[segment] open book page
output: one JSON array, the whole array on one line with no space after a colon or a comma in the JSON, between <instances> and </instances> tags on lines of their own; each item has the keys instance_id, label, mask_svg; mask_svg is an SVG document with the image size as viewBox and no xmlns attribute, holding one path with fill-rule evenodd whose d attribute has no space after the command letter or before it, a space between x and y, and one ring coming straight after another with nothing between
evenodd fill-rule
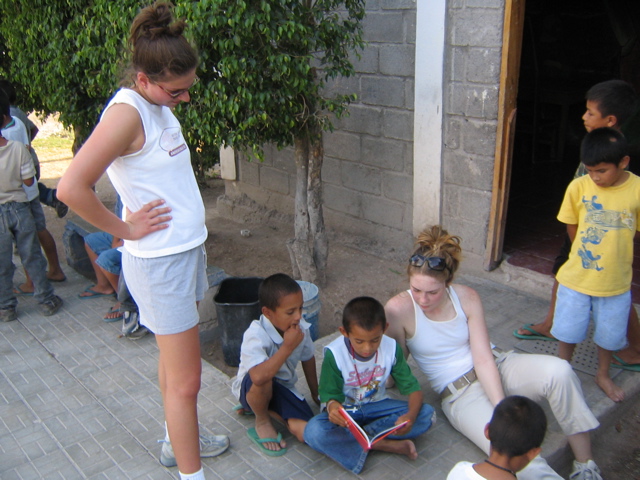
<instances>
[{"instance_id":1,"label":"open book page","mask_svg":"<svg viewBox=\"0 0 640 480\"><path fill-rule=\"evenodd\" d=\"M404 427L409 421L406 421L385 430L370 438L361 426L357 423L355 421L344 408L340 407L339 412L347 422L347 426L354 437L365 451L369 451L375 443L396 431Z\"/></svg>"}]
</instances>

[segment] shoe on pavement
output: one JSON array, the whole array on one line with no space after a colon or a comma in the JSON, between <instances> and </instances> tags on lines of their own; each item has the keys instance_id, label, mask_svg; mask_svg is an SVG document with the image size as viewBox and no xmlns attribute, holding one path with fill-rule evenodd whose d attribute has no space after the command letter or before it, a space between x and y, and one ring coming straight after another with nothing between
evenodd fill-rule
<instances>
[{"instance_id":1,"label":"shoe on pavement","mask_svg":"<svg viewBox=\"0 0 640 480\"><path fill-rule=\"evenodd\" d=\"M67 205L60 201L57 197L57 189L53 191L53 198L52 205L51 205L55 210L58 218L62 218L67 215L69 209Z\"/></svg>"},{"instance_id":2,"label":"shoe on pavement","mask_svg":"<svg viewBox=\"0 0 640 480\"><path fill-rule=\"evenodd\" d=\"M138 340L150 333L150 332L146 327L142 326L140 326L135 332L124 336L126 338L133 341Z\"/></svg>"},{"instance_id":3,"label":"shoe on pavement","mask_svg":"<svg viewBox=\"0 0 640 480\"><path fill-rule=\"evenodd\" d=\"M53 295L50 299L40 304L40 307L44 316L50 316L54 314L59 310L63 303L63 301L58 295Z\"/></svg>"},{"instance_id":4,"label":"shoe on pavement","mask_svg":"<svg viewBox=\"0 0 640 480\"><path fill-rule=\"evenodd\" d=\"M11 307L4 309L0 309L0 321L3 322L8 322L13 321L17 319L17 312L15 307Z\"/></svg>"},{"instance_id":5,"label":"shoe on pavement","mask_svg":"<svg viewBox=\"0 0 640 480\"><path fill-rule=\"evenodd\" d=\"M122 317L123 321L122 326L122 336L129 336L138 330L139 326L139 315L137 311L124 311Z\"/></svg>"},{"instance_id":6,"label":"shoe on pavement","mask_svg":"<svg viewBox=\"0 0 640 480\"><path fill-rule=\"evenodd\" d=\"M200 434L200 454L201 458L214 457L221 454L226 451L230 444L229 439L226 435L208 435ZM166 467L172 467L177 465L173 449L170 441L164 440L159 440L159 443L163 443L160 456L160 463Z\"/></svg>"},{"instance_id":7,"label":"shoe on pavement","mask_svg":"<svg viewBox=\"0 0 640 480\"><path fill-rule=\"evenodd\" d=\"M151 332L144 326L140 325L139 320L139 313L136 311L124 311L123 314L122 335L128 339L133 340L138 340L146 335Z\"/></svg>"},{"instance_id":8,"label":"shoe on pavement","mask_svg":"<svg viewBox=\"0 0 640 480\"><path fill-rule=\"evenodd\" d=\"M573 461L573 471L568 479L572 480L603 480L600 469L599 468L594 461L591 459L584 463Z\"/></svg>"}]
</instances>

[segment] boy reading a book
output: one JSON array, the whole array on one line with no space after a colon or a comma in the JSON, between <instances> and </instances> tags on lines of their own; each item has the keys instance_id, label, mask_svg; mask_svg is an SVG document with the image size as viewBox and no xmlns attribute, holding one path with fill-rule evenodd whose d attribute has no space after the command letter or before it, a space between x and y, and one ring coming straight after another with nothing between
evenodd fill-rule
<instances>
[{"instance_id":1,"label":"boy reading a book","mask_svg":"<svg viewBox=\"0 0 640 480\"><path fill-rule=\"evenodd\" d=\"M321 402L326 405L324 411L310 420L304 431L304 440L314 449L328 456L355 474L361 471L370 449L402 454L413 460L418 456L414 443L409 439L425 433L430 427L434 419L434 408L424 403L420 385L412 373L398 344L384 333L388 326L383 305L372 297L359 297L350 301L344 308L342 325L339 329L342 335L325 348L319 388ZM364 441L364 448L348 428L348 421L342 409L348 412L351 418L361 426L368 436L372 437L406 421L404 426L371 446ZM386 392L386 382L389 376L393 377L401 393L408 396L408 402L389 398Z\"/></svg>"},{"instance_id":2,"label":"boy reading a book","mask_svg":"<svg viewBox=\"0 0 640 480\"><path fill-rule=\"evenodd\" d=\"M523 469L540 453L543 440L546 432L547 422L546 416L542 408L535 402L526 397L520 396L510 396L505 398L496 406L490 422L485 427L485 437L490 440L490 457L482 463L473 464L465 461L457 463L447 476L447 480L512 480L516 478L516 473Z\"/></svg>"},{"instance_id":3,"label":"boy reading a book","mask_svg":"<svg viewBox=\"0 0 640 480\"><path fill-rule=\"evenodd\" d=\"M247 435L266 455L279 456L286 453L286 444L271 422L271 417L281 421L298 440L303 442L303 432L307 422L314 414L303 396L294 388L297 381L296 367L300 361L313 399L318 403L318 385L313 342L310 335L310 325L302 319L303 297L299 284L287 275L280 273L267 278L260 284L259 297L262 313L260 320L254 320L244 333L238 374L232 385L232 390L245 412L253 412L255 416L255 427L248 430Z\"/></svg>"}]
</instances>

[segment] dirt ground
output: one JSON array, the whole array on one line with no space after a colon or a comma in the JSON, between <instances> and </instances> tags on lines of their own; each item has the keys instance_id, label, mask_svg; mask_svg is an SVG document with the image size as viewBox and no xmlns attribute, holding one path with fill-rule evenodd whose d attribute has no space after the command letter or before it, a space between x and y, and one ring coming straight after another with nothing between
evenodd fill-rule
<instances>
[{"instance_id":1,"label":"dirt ground","mask_svg":"<svg viewBox=\"0 0 640 480\"><path fill-rule=\"evenodd\" d=\"M601 427L595 436L592 448L600 458L599 465L603 472L607 473L605 480L640 480L640 401L636 399L628 399L622 407L624 411L619 421L605 429Z\"/></svg>"},{"instance_id":2,"label":"dirt ground","mask_svg":"<svg viewBox=\"0 0 640 480\"><path fill-rule=\"evenodd\" d=\"M266 223L240 224L221 217L217 214L216 207L217 198L224 193L224 180L212 179L202 193L207 213L207 224L209 235L206 245L209 264L221 268L229 275L239 277L264 277L277 272L292 273L288 252L285 243L293 234L293 225L270 220ZM320 337L335 332L341 320L341 310L348 300L360 295L372 296L384 302L407 285L403 266L362 252L356 249L332 243L328 262L327 285L319 291L321 306L318 325ZM71 160L71 152L58 150L44 151L38 151L42 169L41 181L53 188ZM202 357L229 375L234 375L237 369L225 365L215 335L210 335L211 341L203 343ZM105 175L97 184L96 190L105 203L112 204L114 197L113 189ZM48 227L56 239L61 239L66 219L56 219L48 207ZM40 125L38 138L62 134L59 124L52 120ZM64 252L60 240L58 246L60 257L64 260ZM250 230L250 236L241 236L240 230Z\"/></svg>"},{"instance_id":3,"label":"dirt ground","mask_svg":"<svg viewBox=\"0 0 640 480\"><path fill-rule=\"evenodd\" d=\"M271 221L264 223L240 224L221 217L216 213L215 206L217 197L224 193L223 181L214 179L202 193L207 210L207 226L209 230L209 237L206 243L209 264L222 268L229 275L240 277L263 277L280 272L292 275L289 255L285 243L293 234L293 225ZM373 296L383 303L405 286L406 280L402 265L368 255L358 250L333 243L330 249L327 283L319 292L321 307L318 324L320 337L334 333L341 321L342 308L352 298L363 295ZM222 360L221 349L217 343L203 346L203 358L230 375L235 374L236 369L226 366ZM250 230L250 237L242 236L240 230Z\"/></svg>"},{"instance_id":4,"label":"dirt ground","mask_svg":"<svg viewBox=\"0 0 640 480\"><path fill-rule=\"evenodd\" d=\"M224 193L224 181L212 180L202 193L207 211L207 226L209 230L209 237L206 243L209 264L222 268L228 275L244 277L255 276L263 277L277 272L292 273L285 241L293 235L293 225L271 221L267 223L243 224L224 219L216 213L216 199ZM326 286L320 290L321 309L319 323L320 337L335 332L339 323L342 308L347 301L356 296L363 295L373 296L383 302L407 286L404 266L334 242L331 245ZM640 402L629 399L623 417L606 431L602 430L596 435L593 448L599 454L601 469L607 473L606 480L640 480ZM71 153L67 151L38 151L42 167L42 181L53 188L71 160ZM224 365L219 343L214 336L202 345L202 358L229 375L234 375L237 369ZM60 257L65 259L61 241L66 219L57 219L51 208L45 208L49 229L57 240ZM113 190L106 176L97 184L97 192L106 202L113 203ZM41 127L40 136L61 133L59 125L54 122L48 122ZM246 237L239 234L242 229L250 229L250 236ZM407 253L412 245L406 245ZM63 268L69 268L63 260Z\"/></svg>"}]
</instances>

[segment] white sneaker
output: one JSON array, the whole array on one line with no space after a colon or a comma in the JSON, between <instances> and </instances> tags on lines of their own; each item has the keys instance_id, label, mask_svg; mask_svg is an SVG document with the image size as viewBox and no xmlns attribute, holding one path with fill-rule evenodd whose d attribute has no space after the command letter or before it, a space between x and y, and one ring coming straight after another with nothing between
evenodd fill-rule
<instances>
[{"instance_id":1,"label":"white sneaker","mask_svg":"<svg viewBox=\"0 0 640 480\"><path fill-rule=\"evenodd\" d=\"M590 459L586 463L582 463L575 461L573 463L574 470L570 475L569 480L603 480L600 469L595 463L594 461Z\"/></svg>"},{"instance_id":2,"label":"white sneaker","mask_svg":"<svg viewBox=\"0 0 640 480\"><path fill-rule=\"evenodd\" d=\"M200 434L200 454L201 458L214 457L221 454L226 451L230 444L229 439L226 435L206 435ZM170 441L164 440L159 440L158 443L163 443L160 456L160 463L166 467L173 467L177 465L174 452Z\"/></svg>"}]
</instances>

